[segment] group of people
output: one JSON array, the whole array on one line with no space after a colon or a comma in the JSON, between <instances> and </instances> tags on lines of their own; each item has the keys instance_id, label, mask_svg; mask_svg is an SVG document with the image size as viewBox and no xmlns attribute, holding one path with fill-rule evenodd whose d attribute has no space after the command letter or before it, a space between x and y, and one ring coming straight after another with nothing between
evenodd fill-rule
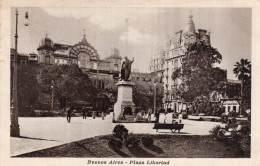
<instances>
[{"instance_id":1,"label":"group of people","mask_svg":"<svg viewBox=\"0 0 260 166\"><path fill-rule=\"evenodd\" d=\"M148 111L147 112L143 111L137 112L139 111L135 111L134 114L135 118L147 118L148 121L151 121L152 117L152 111L153 113L152 109L148 109ZM176 116L176 114L173 114L171 118L172 118L172 123L176 123L177 121L174 119L176 118L178 118L178 122L178 123L182 123L183 115L181 111L180 113L178 113L177 117ZM155 123L159 123L160 115L160 111L158 110L156 110L154 115L155 119ZM121 120L126 120L127 109L123 107L122 116ZM163 124L164 123L166 123L167 119L167 111L166 113L165 111L163 119L164 118Z\"/></svg>"},{"instance_id":2,"label":"group of people","mask_svg":"<svg viewBox=\"0 0 260 166\"><path fill-rule=\"evenodd\" d=\"M77 111L76 110L74 107L74 109L70 106L66 107L65 106L66 118L69 124L71 121L72 113ZM85 113L87 113L87 109L86 106L83 106L81 110L83 119L86 119L87 118L87 114Z\"/></svg>"},{"instance_id":3,"label":"group of people","mask_svg":"<svg viewBox=\"0 0 260 166\"><path fill-rule=\"evenodd\" d=\"M177 115L173 113L171 119L172 117L172 123L182 123L183 115L182 112L178 113L177 119L178 117L178 122L175 120L176 116ZM159 111L156 111L155 116L156 117L156 121L154 122L159 123L160 115ZM166 123L167 119L167 112L165 112L164 115L164 122L162 123Z\"/></svg>"}]
</instances>

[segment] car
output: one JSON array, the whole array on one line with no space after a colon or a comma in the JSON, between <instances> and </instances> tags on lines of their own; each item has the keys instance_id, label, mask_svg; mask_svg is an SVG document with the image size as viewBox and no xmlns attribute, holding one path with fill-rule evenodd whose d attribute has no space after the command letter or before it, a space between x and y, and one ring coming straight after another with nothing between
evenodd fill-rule
<instances>
[{"instance_id":1,"label":"car","mask_svg":"<svg viewBox=\"0 0 260 166\"><path fill-rule=\"evenodd\" d=\"M199 113L199 116L206 116L206 114L204 113Z\"/></svg>"}]
</instances>

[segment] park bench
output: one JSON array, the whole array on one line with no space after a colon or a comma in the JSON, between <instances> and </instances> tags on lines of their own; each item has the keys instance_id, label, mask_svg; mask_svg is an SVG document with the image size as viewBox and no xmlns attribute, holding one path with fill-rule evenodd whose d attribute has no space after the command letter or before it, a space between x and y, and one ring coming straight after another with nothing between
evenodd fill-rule
<instances>
[{"instance_id":1,"label":"park bench","mask_svg":"<svg viewBox=\"0 0 260 166\"><path fill-rule=\"evenodd\" d=\"M157 133L158 131L158 129L169 129L173 132L175 132L177 129L179 133L182 128L183 130L184 124L174 124L160 123L155 123L155 124L153 128L154 130L155 128Z\"/></svg>"}]
</instances>

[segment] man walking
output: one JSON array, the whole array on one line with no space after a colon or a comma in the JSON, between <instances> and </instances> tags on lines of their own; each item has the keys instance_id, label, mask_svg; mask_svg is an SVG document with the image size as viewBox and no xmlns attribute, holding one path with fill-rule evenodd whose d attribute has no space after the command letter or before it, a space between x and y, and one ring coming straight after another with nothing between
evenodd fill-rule
<instances>
[{"instance_id":1,"label":"man walking","mask_svg":"<svg viewBox=\"0 0 260 166\"><path fill-rule=\"evenodd\" d=\"M72 109L70 106L67 108L67 120L69 124L71 120Z\"/></svg>"},{"instance_id":2,"label":"man walking","mask_svg":"<svg viewBox=\"0 0 260 166\"><path fill-rule=\"evenodd\" d=\"M126 108L124 108L123 111L123 115L122 120L126 120L125 113L126 115Z\"/></svg>"},{"instance_id":3,"label":"man walking","mask_svg":"<svg viewBox=\"0 0 260 166\"><path fill-rule=\"evenodd\" d=\"M83 120L84 119L86 119L86 107L84 105L81 111L82 111Z\"/></svg>"},{"instance_id":4,"label":"man walking","mask_svg":"<svg viewBox=\"0 0 260 166\"><path fill-rule=\"evenodd\" d=\"M157 109L155 115L156 119L156 123L159 123L159 120L160 114L158 110Z\"/></svg>"}]
</instances>

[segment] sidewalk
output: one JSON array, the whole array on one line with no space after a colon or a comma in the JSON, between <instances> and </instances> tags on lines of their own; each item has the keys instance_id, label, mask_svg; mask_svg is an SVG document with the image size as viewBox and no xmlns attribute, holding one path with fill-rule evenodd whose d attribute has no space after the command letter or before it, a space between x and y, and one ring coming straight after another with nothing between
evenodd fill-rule
<instances>
[{"instance_id":1,"label":"sidewalk","mask_svg":"<svg viewBox=\"0 0 260 166\"><path fill-rule=\"evenodd\" d=\"M26 118L21 118L20 116L19 120L21 137L17 138L11 136L11 156L15 156L21 154L43 149L52 147L67 143L84 139L96 136L111 134L113 129L116 124L112 123L112 118L106 117L104 121L100 118L93 119L89 116L87 119L83 119L80 117L72 117L71 123L66 122L66 118L58 117ZM183 120L184 125L184 129L179 133L172 133L168 130L160 130L157 133L153 128L154 123L126 123L124 124L129 131L129 133L137 133L160 134L177 134L200 135L208 135L210 130L215 126L220 124L219 122L195 121Z\"/></svg>"}]
</instances>

